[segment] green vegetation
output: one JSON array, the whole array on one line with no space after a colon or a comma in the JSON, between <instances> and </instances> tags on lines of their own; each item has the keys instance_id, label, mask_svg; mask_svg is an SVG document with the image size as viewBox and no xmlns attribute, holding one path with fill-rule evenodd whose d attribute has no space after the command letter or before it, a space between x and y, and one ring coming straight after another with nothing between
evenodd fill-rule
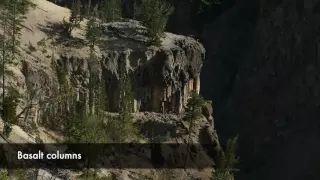
<instances>
[{"instance_id":1,"label":"green vegetation","mask_svg":"<svg viewBox=\"0 0 320 180\"><path fill-rule=\"evenodd\" d=\"M1 45L0 49L2 58L1 61L2 87L3 91L2 96L2 102L1 115L5 123L4 128L4 135L8 137L11 131L11 125L17 122L16 115L16 109L17 105L18 93L13 89L7 89L8 96L6 96L5 76L8 75L6 69L7 64L13 63L16 58L17 53L19 53L21 30L23 28L27 28L22 24L26 18L23 14L26 14L29 8L36 6L28 0L21 1L15 0L2 0L0 3L0 25L2 26L3 32L0 36L1 37L0 41Z\"/></svg>"},{"instance_id":2,"label":"green vegetation","mask_svg":"<svg viewBox=\"0 0 320 180\"><path fill-rule=\"evenodd\" d=\"M106 103L104 102L107 102L107 97L105 91L105 87L104 83L99 76L101 75L97 73L95 68L100 65L97 63L99 62L97 57L96 56L94 48L96 44L96 42L100 39L102 35L102 31L98 20L98 16L97 7L87 23L86 30L86 36L85 36L90 48L89 61L90 61L89 68L90 73L89 86L89 110L91 115L96 109L98 115L100 116L101 115L103 111L107 110Z\"/></svg>"},{"instance_id":3,"label":"green vegetation","mask_svg":"<svg viewBox=\"0 0 320 180\"><path fill-rule=\"evenodd\" d=\"M132 86L131 76L130 75L127 71L125 62L120 63L119 72L119 100L120 116L119 123L113 125L116 126L120 131L112 138L117 142L123 142L128 139L131 138L137 138L137 130L138 129L134 128L133 122L133 118L131 114L134 110L134 96ZM119 135L123 133L123 136Z\"/></svg>"},{"instance_id":4,"label":"green vegetation","mask_svg":"<svg viewBox=\"0 0 320 180\"><path fill-rule=\"evenodd\" d=\"M75 113L74 117L67 122L66 130L67 138L67 142L74 143L107 143L108 141L108 133L105 128L104 121L103 123L103 118L100 118L94 115L87 116L79 113Z\"/></svg>"},{"instance_id":5,"label":"green vegetation","mask_svg":"<svg viewBox=\"0 0 320 180\"><path fill-rule=\"evenodd\" d=\"M86 30L86 35L85 35L89 45L91 49L91 51L95 50L93 49L96 43L102 35L102 30L100 28L96 17L90 17L90 18L87 23Z\"/></svg>"},{"instance_id":6,"label":"green vegetation","mask_svg":"<svg viewBox=\"0 0 320 180\"><path fill-rule=\"evenodd\" d=\"M9 88L8 91L8 95L3 99L1 112L1 116L4 121L4 125L3 134L8 138L12 130L12 124L17 124L18 120L16 114L16 109L18 105L19 94L15 89L11 88Z\"/></svg>"},{"instance_id":7,"label":"green vegetation","mask_svg":"<svg viewBox=\"0 0 320 180\"><path fill-rule=\"evenodd\" d=\"M71 116L73 112L75 107L74 101L75 97L75 92L68 79L68 72L64 65L62 64L57 63L53 54L52 53L51 60L51 64L57 78L57 79L59 86L57 89L52 89L52 93L53 93L49 99L48 97L48 106L45 110L47 117L42 121L44 125L53 130L62 130L63 128L63 123L67 121Z\"/></svg>"},{"instance_id":8,"label":"green vegetation","mask_svg":"<svg viewBox=\"0 0 320 180\"><path fill-rule=\"evenodd\" d=\"M83 19L83 17L81 13L81 1L79 0L74 0L72 4L71 10L71 14L69 18L69 21L66 21L64 17L62 24L64 29L64 31L69 38L71 38L71 34L74 29L80 27L80 23Z\"/></svg>"},{"instance_id":9,"label":"green vegetation","mask_svg":"<svg viewBox=\"0 0 320 180\"><path fill-rule=\"evenodd\" d=\"M190 123L197 120L201 117L202 113L202 107L208 102L202 98L196 91L193 91L192 90L190 99L188 100L187 107L185 111L185 114L184 119L190 122Z\"/></svg>"},{"instance_id":10,"label":"green vegetation","mask_svg":"<svg viewBox=\"0 0 320 180\"><path fill-rule=\"evenodd\" d=\"M10 178L10 177L7 172L8 171L4 169L0 169L0 180L9 180Z\"/></svg>"},{"instance_id":11,"label":"green vegetation","mask_svg":"<svg viewBox=\"0 0 320 180\"><path fill-rule=\"evenodd\" d=\"M233 177L234 173L235 172L239 170L233 168L238 162L239 164L239 159L240 158L236 157L236 145L238 138L239 137L234 137L236 138L229 139L227 142L226 149L225 147L225 152L221 151L221 152L218 159L217 166L218 167L214 173L213 172L213 176L212 180L229 180Z\"/></svg>"},{"instance_id":12,"label":"green vegetation","mask_svg":"<svg viewBox=\"0 0 320 180\"><path fill-rule=\"evenodd\" d=\"M168 17L173 11L173 7L170 6L170 4L163 0L142 0L141 3L140 11L136 12L142 19L142 23L147 29L147 35L149 38L149 43L153 45L158 45L162 42L159 39L163 37Z\"/></svg>"},{"instance_id":13,"label":"green vegetation","mask_svg":"<svg viewBox=\"0 0 320 180\"><path fill-rule=\"evenodd\" d=\"M191 140L191 134L194 128L195 122L199 120L202 116L202 110L203 106L210 102L207 101L195 91L193 91L192 90L190 99L188 100L187 107L185 110L185 113L183 119L189 123L188 134L189 136L189 140ZM186 152L185 163L186 166L188 156L188 152L187 152ZM188 151L189 148L188 148L190 143L188 141L188 145L186 150L187 151Z\"/></svg>"},{"instance_id":14,"label":"green vegetation","mask_svg":"<svg viewBox=\"0 0 320 180\"><path fill-rule=\"evenodd\" d=\"M8 175L8 171L5 169L0 169L0 180L23 180L27 179L27 171L24 169L13 169L12 172L12 176Z\"/></svg>"},{"instance_id":15,"label":"green vegetation","mask_svg":"<svg viewBox=\"0 0 320 180\"><path fill-rule=\"evenodd\" d=\"M101 17L102 22L106 23L116 21L120 19L121 17L121 0L103 0L101 3L99 10L100 14L100 19Z\"/></svg>"},{"instance_id":16,"label":"green vegetation","mask_svg":"<svg viewBox=\"0 0 320 180\"><path fill-rule=\"evenodd\" d=\"M23 180L28 179L27 174L28 176L28 173L26 169L14 169L12 173L13 173L14 178L17 180Z\"/></svg>"}]
</instances>

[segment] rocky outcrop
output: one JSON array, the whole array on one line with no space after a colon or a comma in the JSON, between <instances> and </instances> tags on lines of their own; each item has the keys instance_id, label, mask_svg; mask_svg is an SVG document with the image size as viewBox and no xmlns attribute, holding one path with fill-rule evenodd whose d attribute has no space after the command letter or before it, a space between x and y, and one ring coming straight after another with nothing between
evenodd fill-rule
<instances>
[{"instance_id":1,"label":"rocky outcrop","mask_svg":"<svg viewBox=\"0 0 320 180\"><path fill-rule=\"evenodd\" d=\"M115 112L119 111L119 81L121 66L125 66L125 73L130 75L132 82L134 98L134 108L135 112L144 111L181 113L187 102L190 92L194 90L199 93L200 89L200 73L205 52L203 46L198 42L192 38L166 33L160 46L150 46L144 45L148 38L143 35L144 28L136 21L131 21L127 22L122 22L106 24L104 34L107 39L102 42L96 50L96 59L93 60L88 57L89 50L86 46L79 49L73 47L69 47L53 42L54 47L47 41L46 48L53 51L51 55L50 53L42 54L38 51L31 54L26 54L25 60L21 65L21 71L26 81L20 83L20 91L27 91L29 94L25 96L25 105L21 106L22 110L31 101L40 103L47 108L39 107L39 104L28 109L27 114L21 114L21 118L28 119L35 122L48 118L47 116L54 117L60 113L59 109L62 110L68 106L61 107L59 100L53 100L59 93L59 86L66 86L61 83L61 79L71 86L75 94L76 101L82 102L85 106L85 110L92 109L90 101L95 98L94 89L99 87L101 83L104 84L106 94L108 98L107 103L110 111ZM35 53L45 59L38 65L39 60L34 58ZM95 87L91 89L92 83L95 83ZM41 117L44 113L46 117Z\"/></svg>"},{"instance_id":2,"label":"rocky outcrop","mask_svg":"<svg viewBox=\"0 0 320 180\"><path fill-rule=\"evenodd\" d=\"M103 66L105 75L109 90L109 97L117 97L116 93L119 85L119 66L125 66L127 72L132 74L132 79L135 96L135 111L172 112L180 113L186 103L190 92L194 90L199 93L200 89L200 73L205 51L202 45L192 38L166 33L163 39L160 47L154 46L146 46L140 43L147 40L143 33L143 27L136 21L106 24L107 33L115 34L118 38L106 42L107 49L102 53L104 59ZM117 111L118 107L117 100L110 100L110 107L112 111Z\"/></svg>"}]
</instances>

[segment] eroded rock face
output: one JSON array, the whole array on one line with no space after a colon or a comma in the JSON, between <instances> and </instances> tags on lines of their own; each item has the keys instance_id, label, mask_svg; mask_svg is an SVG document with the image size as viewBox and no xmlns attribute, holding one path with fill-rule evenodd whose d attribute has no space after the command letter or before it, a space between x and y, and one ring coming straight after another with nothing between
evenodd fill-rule
<instances>
[{"instance_id":1,"label":"eroded rock face","mask_svg":"<svg viewBox=\"0 0 320 180\"><path fill-rule=\"evenodd\" d=\"M205 51L202 45L194 39L169 33L166 33L162 41L161 46L148 46L141 44L147 40L143 33L144 28L136 21L106 24L106 33L113 33L117 38L106 42L107 51L102 51L104 72L108 86L109 97L118 96L114 93L118 92L119 78L119 70L121 63L125 63L126 71L132 74L132 78L136 103L135 111L175 112L179 114L187 101L190 92L195 89L199 94L200 88L200 78L199 78ZM110 100L110 107L112 111L117 111L119 106L117 100Z\"/></svg>"}]
</instances>

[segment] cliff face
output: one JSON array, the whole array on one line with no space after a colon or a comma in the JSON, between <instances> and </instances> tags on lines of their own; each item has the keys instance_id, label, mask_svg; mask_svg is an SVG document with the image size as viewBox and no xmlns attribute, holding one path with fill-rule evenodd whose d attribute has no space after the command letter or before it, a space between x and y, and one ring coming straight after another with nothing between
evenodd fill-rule
<instances>
[{"instance_id":1,"label":"cliff face","mask_svg":"<svg viewBox=\"0 0 320 180\"><path fill-rule=\"evenodd\" d=\"M315 162L319 161L319 147L315 140L320 137L319 132L319 98L318 94L319 88L319 49L317 40L319 32L319 15L317 11L317 1L259 1L265 3L260 5L258 1L240 0L230 9L223 13L203 30L204 45L208 52L202 73L201 93L208 99L212 100L215 107L215 117L216 127L223 141L227 138L239 134L239 155L241 159L240 170L236 178L248 180L253 179L319 179L320 175L318 166Z\"/></svg>"},{"instance_id":2,"label":"cliff face","mask_svg":"<svg viewBox=\"0 0 320 180\"><path fill-rule=\"evenodd\" d=\"M195 89L199 94L200 88L200 72L204 58L205 51L202 45L194 39L168 33L165 36L160 47L152 46L146 46L141 43L147 39L138 31L144 28L138 22L134 21L130 22L114 23L106 25L107 33L111 33L119 38L105 42L107 50L102 53L104 60L103 64L106 83L108 87L109 97L118 96L113 94L119 91L119 67L125 66L127 72L132 74L132 78L135 96L135 111L173 112L180 113L187 101L190 92ZM118 111L118 105L116 100L110 100L110 107L112 111Z\"/></svg>"},{"instance_id":3,"label":"cliff face","mask_svg":"<svg viewBox=\"0 0 320 180\"><path fill-rule=\"evenodd\" d=\"M83 37L84 29L84 24L78 29L73 32L74 39L70 40L74 44L79 43L77 47L70 45L70 42L64 40L59 33L59 20L63 18L63 14L58 16L49 11L49 13L31 11L26 22L27 26L33 28L35 33L24 31L22 38L22 42L24 50L17 70L22 77L17 87L23 95L25 93L24 101L26 104L31 101L47 104L41 106L50 106L55 109L53 105L49 105L48 101L57 95L59 86L62 86L61 79L66 78L66 82L74 89L76 96L76 100L86 103L86 109L89 110L90 100L94 98L93 88L88 87L92 85L94 77L104 84L110 110L116 112L119 110L119 79L121 67L125 66L125 73L130 75L132 82L135 99L134 108L136 112L144 111L180 113L187 102L190 92L194 90L199 93L200 89L200 72L204 58L205 51L202 45L194 39L169 33L166 33L160 46L148 46L144 45L147 39L143 33L144 28L137 21L121 22L106 24L103 39L98 45L95 50L95 54L96 58L90 60L88 47L84 43ZM41 114L48 114L43 112L45 108L33 106L28 112L28 119L40 120ZM41 13L48 18L39 18L37 14ZM31 52L28 50L32 45L37 50ZM55 7L64 11L65 9L57 6ZM64 12L64 16L68 18L68 13ZM31 97L28 93L35 94ZM21 109L26 106L22 104ZM32 20L36 17L37 21ZM59 113L59 111L53 113Z\"/></svg>"}]
</instances>

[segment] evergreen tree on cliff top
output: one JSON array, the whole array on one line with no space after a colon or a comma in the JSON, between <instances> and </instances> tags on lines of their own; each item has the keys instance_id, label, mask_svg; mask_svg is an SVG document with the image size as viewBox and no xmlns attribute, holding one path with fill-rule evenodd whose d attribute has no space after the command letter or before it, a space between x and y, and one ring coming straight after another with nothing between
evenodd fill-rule
<instances>
[{"instance_id":1,"label":"evergreen tree on cliff top","mask_svg":"<svg viewBox=\"0 0 320 180\"><path fill-rule=\"evenodd\" d=\"M141 3L140 12L136 12L141 16L142 20L142 24L147 28L147 35L149 38L149 43L153 45L159 45L161 42L160 38L164 37L164 32L168 18L168 17L173 11L173 7L171 7L168 3L163 0L142 0Z\"/></svg>"},{"instance_id":2,"label":"evergreen tree on cliff top","mask_svg":"<svg viewBox=\"0 0 320 180\"><path fill-rule=\"evenodd\" d=\"M121 1L119 0L103 0L100 6L100 16L101 20L105 23L116 21L120 19L121 17Z\"/></svg>"}]
</instances>

